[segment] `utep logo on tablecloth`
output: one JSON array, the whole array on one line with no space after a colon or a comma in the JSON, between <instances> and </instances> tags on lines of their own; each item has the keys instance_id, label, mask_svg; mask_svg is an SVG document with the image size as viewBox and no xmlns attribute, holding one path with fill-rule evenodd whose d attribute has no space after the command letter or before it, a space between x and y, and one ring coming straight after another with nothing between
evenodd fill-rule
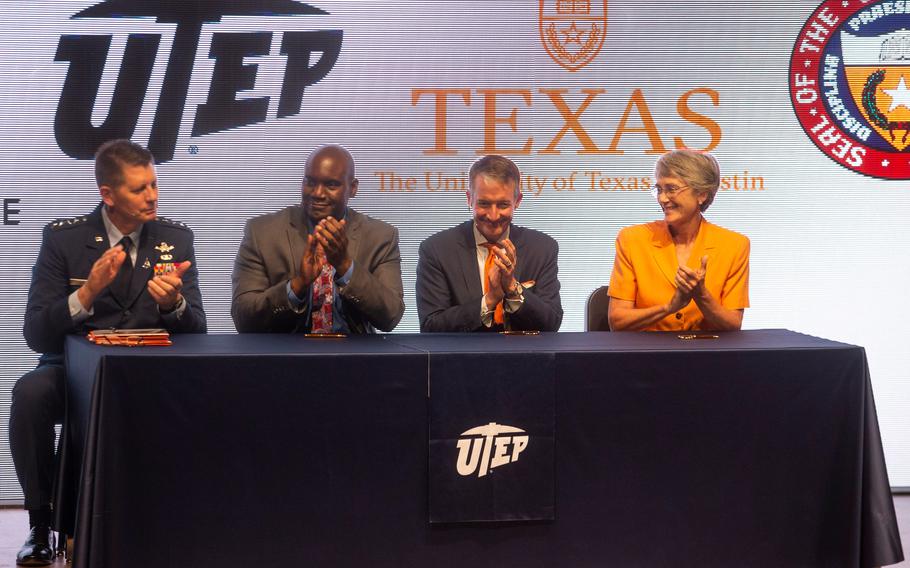
<instances>
[{"instance_id":1,"label":"utep logo on tablecloth","mask_svg":"<svg viewBox=\"0 0 910 568\"><path fill-rule=\"evenodd\" d=\"M555 392L556 358L553 353L536 353L530 345L530 351L504 352L494 348L469 358L456 354L437 354L430 360L428 463L428 518L431 523L555 520L555 467L556 437Z\"/></svg>"},{"instance_id":2,"label":"utep logo on tablecloth","mask_svg":"<svg viewBox=\"0 0 910 568\"><path fill-rule=\"evenodd\" d=\"M107 116L100 126L93 126L92 114L112 40L112 35L62 35L54 61L70 63L55 118L55 136L61 151L76 159L91 159L100 143L115 138L132 138L146 96L162 37L158 34L137 33L129 35ZM148 146L159 163L173 159L203 24L220 22L223 16L282 16L327 15L323 10L291 0L106 0L76 13L72 18L113 18L156 17L159 24L177 24L157 105ZM191 135L195 137L265 121L268 113L269 97L236 100L237 93L254 87L257 70L256 64L244 63L244 58L269 55L273 36L271 31L213 33L209 57L216 60L207 101L196 109ZM279 51L287 59L276 119L300 113L304 90L327 76L341 52L342 30L274 32L281 42ZM315 52L322 53L317 61L309 61Z\"/></svg>"},{"instance_id":3,"label":"utep logo on tablecloth","mask_svg":"<svg viewBox=\"0 0 910 568\"><path fill-rule=\"evenodd\" d=\"M469 476L475 474L479 477L485 477L492 469L518 461L520 453L528 447L529 437L522 429L490 422L489 424L472 428L462 433L457 443L458 452L457 465L457 472L462 476Z\"/></svg>"},{"instance_id":4,"label":"utep logo on tablecloth","mask_svg":"<svg viewBox=\"0 0 910 568\"><path fill-rule=\"evenodd\" d=\"M599 53L603 45L606 33L607 17L607 0L539 0L539 26L541 39L547 52L555 62L572 72L577 71L591 62Z\"/></svg>"},{"instance_id":5,"label":"utep logo on tablecloth","mask_svg":"<svg viewBox=\"0 0 910 568\"><path fill-rule=\"evenodd\" d=\"M910 33L910 1L829 0L823 3L807 21L795 43L790 63L790 84L791 102L805 132L819 149L840 165L866 175L886 179L910 180Z\"/></svg>"}]
</instances>

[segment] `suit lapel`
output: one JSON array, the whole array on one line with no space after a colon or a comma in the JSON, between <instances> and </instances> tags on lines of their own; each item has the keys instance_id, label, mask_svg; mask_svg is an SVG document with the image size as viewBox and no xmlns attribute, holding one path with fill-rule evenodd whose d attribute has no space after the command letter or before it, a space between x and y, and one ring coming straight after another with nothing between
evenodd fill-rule
<instances>
[{"instance_id":1,"label":"suit lapel","mask_svg":"<svg viewBox=\"0 0 910 568\"><path fill-rule=\"evenodd\" d=\"M461 226L458 259L464 281L469 297L483 296L483 285L481 280L477 257L477 247L473 231L473 221L468 221Z\"/></svg>"},{"instance_id":2,"label":"suit lapel","mask_svg":"<svg viewBox=\"0 0 910 568\"><path fill-rule=\"evenodd\" d=\"M287 272L293 277L297 276L299 271L300 261L302 258L308 233L307 225L302 207L294 207L289 210L290 219L286 231L289 252Z\"/></svg>"},{"instance_id":3,"label":"suit lapel","mask_svg":"<svg viewBox=\"0 0 910 568\"><path fill-rule=\"evenodd\" d=\"M346 215L346 227L345 231L348 239L348 253L351 259L357 259L361 242L361 236L360 231L362 223L362 217L348 207Z\"/></svg>"},{"instance_id":4,"label":"suit lapel","mask_svg":"<svg viewBox=\"0 0 910 568\"><path fill-rule=\"evenodd\" d=\"M527 259L524 253L523 254L525 244L523 238L523 234L524 230L520 227L511 224L509 235L509 238L515 247L516 251L517 263L514 273L514 278L519 282L524 282L524 267L527 263Z\"/></svg>"},{"instance_id":5,"label":"suit lapel","mask_svg":"<svg viewBox=\"0 0 910 568\"><path fill-rule=\"evenodd\" d=\"M701 263L701 258L706 255L710 256L715 247L714 232L712 225L703 218L691 253L687 263L688 267L694 270L699 270Z\"/></svg>"},{"instance_id":6,"label":"suit lapel","mask_svg":"<svg viewBox=\"0 0 910 568\"><path fill-rule=\"evenodd\" d=\"M656 230L652 234L651 245L652 243L652 256L660 268L661 272L670 283L675 286L675 277L678 270L678 262L676 256L676 250L665 222L658 222Z\"/></svg>"},{"instance_id":7,"label":"suit lapel","mask_svg":"<svg viewBox=\"0 0 910 568\"><path fill-rule=\"evenodd\" d=\"M87 224L89 228L85 245L90 251L86 256L88 266L85 275L76 275L81 279L87 279L95 262L99 259L102 254L110 248L107 232L100 214L100 205L89 215L90 219Z\"/></svg>"},{"instance_id":8,"label":"suit lapel","mask_svg":"<svg viewBox=\"0 0 910 568\"><path fill-rule=\"evenodd\" d=\"M345 215L346 224L345 229L348 241L347 251L353 262L357 262L359 251L364 239L363 230L363 216L352 209L348 208ZM358 307L350 302L341 294L341 298L345 315L345 320L351 333L358 334L366 333L368 324L361 314Z\"/></svg>"},{"instance_id":9,"label":"suit lapel","mask_svg":"<svg viewBox=\"0 0 910 568\"><path fill-rule=\"evenodd\" d=\"M679 267L676 255L676 250L665 222L658 222L658 229L652 233L652 254L663 274L671 284L675 286L675 278ZM713 228L707 220L703 219L700 226L699 231L686 264L690 269L699 270L701 262L701 257L705 255L711 255L711 251L716 248Z\"/></svg>"}]
</instances>

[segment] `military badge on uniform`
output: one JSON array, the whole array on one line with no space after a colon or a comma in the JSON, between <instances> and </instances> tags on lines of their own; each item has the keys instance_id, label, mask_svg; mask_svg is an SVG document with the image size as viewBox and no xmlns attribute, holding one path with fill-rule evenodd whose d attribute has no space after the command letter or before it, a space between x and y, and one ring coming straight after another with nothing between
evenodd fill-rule
<instances>
[{"instance_id":1,"label":"military badge on uniform","mask_svg":"<svg viewBox=\"0 0 910 568\"><path fill-rule=\"evenodd\" d=\"M163 276L169 274L176 273L178 264L173 262L173 255L169 254L174 250L174 246L163 241L158 245L153 248L160 253L159 260L165 262L159 262L154 265L154 276Z\"/></svg>"},{"instance_id":2,"label":"military badge on uniform","mask_svg":"<svg viewBox=\"0 0 910 568\"><path fill-rule=\"evenodd\" d=\"M149 259L147 257L142 265L143 270L144 269L148 269L151 268L151 264Z\"/></svg>"},{"instance_id":3,"label":"military badge on uniform","mask_svg":"<svg viewBox=\"0 0 910 568\"><path fill-rule=\"evenodd\" d=\"M162 276L173 273L176 273L177 269L177 264L172 262L167 262L163 263L156 263L154 267L154 276Z\"/></svg>"},{"instance_id":4,"label":"military badge on uniform","mask_svg":"<svg viewBox=\"0 0 910 568\"><path fill-rule=\"evenodd\" d=\"M175 247L163 241L158 245L154 249L160 252L160 259L164 261L168 261L173 260L173 255L169 254Z\"/></svg>"}]
</instances>

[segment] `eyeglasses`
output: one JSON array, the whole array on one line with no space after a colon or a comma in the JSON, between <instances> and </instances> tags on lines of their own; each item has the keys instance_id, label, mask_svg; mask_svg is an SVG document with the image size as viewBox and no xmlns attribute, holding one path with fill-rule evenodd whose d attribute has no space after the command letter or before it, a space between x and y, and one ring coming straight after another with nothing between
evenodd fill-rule
<instances>
[{"instance_id":1,"label":"eyeglasses","mask_svg":"<svg viewBox=\"0 0 910 568\"><path fill-rule=\"evenodd\" d=\"M670 198L675 196L686 189L690 189L690 186L682 186L680 187L673 185L662 187L656 184L651 187L650 194L656 199L662 194Z\"/></svg>"}]
</instances>

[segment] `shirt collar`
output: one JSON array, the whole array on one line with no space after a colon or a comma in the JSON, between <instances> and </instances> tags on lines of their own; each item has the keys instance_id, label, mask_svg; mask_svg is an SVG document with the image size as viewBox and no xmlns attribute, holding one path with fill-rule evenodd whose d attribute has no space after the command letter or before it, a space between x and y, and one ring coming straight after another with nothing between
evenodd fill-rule
<instances>
[{"instance_id":1,"label":"shirt collar","mask_svg":"<svg viewBox=\"0 0 910 568\"><path fill-rule=\"evenodd\" d=\"M127 235L122 234L121 232L110 219L107 211L107 207L105 204L101 209L101 215L106 230L110 245L113 247L121 241L124 236L128 236L132 241L134 247L138 247L139 239L145 224L140 224L139 228L135 231Z\"/></svg>"}]
</instances>

